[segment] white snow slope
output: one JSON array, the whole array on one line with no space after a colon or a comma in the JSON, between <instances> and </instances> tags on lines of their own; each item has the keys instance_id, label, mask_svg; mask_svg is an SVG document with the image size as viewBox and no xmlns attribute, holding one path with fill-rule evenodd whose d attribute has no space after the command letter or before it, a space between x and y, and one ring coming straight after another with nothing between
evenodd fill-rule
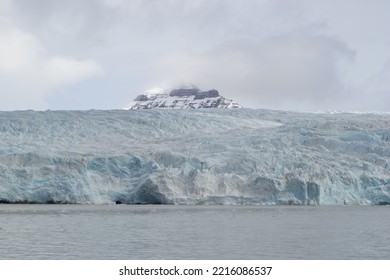
<instances>
[{"instance_id":1,"label":"white snow slope","mask_svg":"<svg viewBox=\"0 0 390 280\"><path fill-rule=\"evenodd\" d=\"M57 111L36 112L32 111L0 112L0 203L151 203L174 204L295 204L309 205L348 204L390 204L390 116L378 114L318 114L246 109L206 109L202 110Z\"/></svg>"}]
</instances>

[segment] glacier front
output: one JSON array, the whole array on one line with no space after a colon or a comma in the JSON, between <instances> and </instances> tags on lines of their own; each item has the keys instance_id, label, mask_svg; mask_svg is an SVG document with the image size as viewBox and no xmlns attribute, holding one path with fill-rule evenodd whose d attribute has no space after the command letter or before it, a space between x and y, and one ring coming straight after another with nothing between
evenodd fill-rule
<instances>
[{"instance_id":1,"label":"glacier front","mask_svg":"<svg viewBox=\"0 0 390 280\"><path fill-rule=\"evenodd\" d=\"M58 203L109 204L119 203L134 204L250 204L268 205L281 204L314 205L345 204L390 204L390 115L383 114L321 113L307 113L245 109L206 109L202 110L176 110L48 111L42 112L28 111L0 112L0 203Z\"/></svg>"}]
</instances>

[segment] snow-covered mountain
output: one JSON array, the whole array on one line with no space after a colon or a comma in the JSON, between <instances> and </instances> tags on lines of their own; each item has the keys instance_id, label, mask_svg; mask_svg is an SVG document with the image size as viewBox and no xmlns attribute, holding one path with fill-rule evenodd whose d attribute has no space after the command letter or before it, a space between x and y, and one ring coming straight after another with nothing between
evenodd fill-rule
<instances>
[{"instance_id":1,"label":"snow-covered mountain","mask_svg":"<svg viewBox=\"0 0 390 280\"><path fill-rule=\"evenodd\" d=\"M372 114L318 114L263 110L238 109L234 110L142 110L92 111L0 112L0 201L4 203L24 202L43 203L152 203L175 204L308 204L390 204L390 115Z\"/></svg>"},{"instance_id":2,"label":"snow-covered mountain","mask_svg":"<svg viewBox=\"0 0 390 280\"><path fill-rule=\"evenodd\" d=\"M136 97L133 102L126 105L123 109L146 109L159 108L182 109L191 109L214 108L242 108L239 104L229 99L220 96L218 91L214 89L206 91L201 91L197 88L193 86L184 86L179 88L170 90L156 88L148 91Z\"/></svg>"}]
</instances>

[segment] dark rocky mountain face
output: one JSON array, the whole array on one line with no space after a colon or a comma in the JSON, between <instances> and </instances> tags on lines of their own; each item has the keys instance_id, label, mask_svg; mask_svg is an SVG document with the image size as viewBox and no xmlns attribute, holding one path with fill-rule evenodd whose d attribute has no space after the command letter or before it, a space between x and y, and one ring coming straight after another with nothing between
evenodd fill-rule
<instances>
[{"instance_id":1,"label":"dark rocky mountain face","mask_svg":"<svg viewBox=\"0 0 390 280\"><path fill-rule=\"evenodd\" d=\"M199 89L197 88L180 88L178 89L174 89L170 92L169 96L176 96L180 97L187 96L196 95L199 91Z\"/></svg>"}]
</instances>

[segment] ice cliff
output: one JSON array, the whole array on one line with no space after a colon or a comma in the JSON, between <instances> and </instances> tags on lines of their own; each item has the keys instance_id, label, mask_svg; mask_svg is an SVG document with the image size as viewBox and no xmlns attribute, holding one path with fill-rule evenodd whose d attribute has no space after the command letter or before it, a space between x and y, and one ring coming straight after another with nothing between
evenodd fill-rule
<instances>
[{"instance_id":1,"label":"ice cliff","mask_svg":"<svg viewBox=\"0 0 390 280\"><path fill-rule=\"evenodd\" d=\"M348 204L390 204L390 116L382 114L320 114L244 109L226 110L212 109L205 110L54 111L38 112L31 111L0 112L0 203L147 203L180 204L295 204L309 205Z\"/></svg>"}]
</instances>

